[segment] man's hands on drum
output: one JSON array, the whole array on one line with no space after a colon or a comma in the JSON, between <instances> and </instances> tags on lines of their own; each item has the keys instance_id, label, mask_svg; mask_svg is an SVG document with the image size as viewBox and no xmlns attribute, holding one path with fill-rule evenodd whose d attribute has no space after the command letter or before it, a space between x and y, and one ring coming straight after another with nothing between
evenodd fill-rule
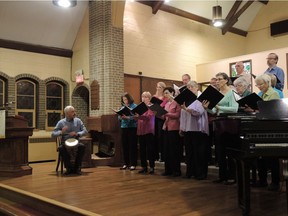
<instances>
[{"instance_id":1,"label":"man's hands on drum","mask_svg":"<svg viewBox=\"0 0 288 216\"><path fill-rule=\"evenodd\" d=\"M78 135L78 133L74 131L73 131L68 134L72 137L77 137ZM64 126L61 131L62 133L62 134L66 132L68 130L68 126Z\"/></svg>"}]
</instances>

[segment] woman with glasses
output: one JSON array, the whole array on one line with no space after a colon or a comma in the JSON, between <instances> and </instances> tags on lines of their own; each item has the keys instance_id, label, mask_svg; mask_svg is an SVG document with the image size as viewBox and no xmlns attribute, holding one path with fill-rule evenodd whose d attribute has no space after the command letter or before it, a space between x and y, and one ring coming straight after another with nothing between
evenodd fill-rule
<instances>
[{"instance_id":1,"label":"woman with glasses","mask_svg":"<svg viewBox=\"0 0 288 216\"><path fill-rule=\"evenodd\" d=\"M185 178L190 178L193 176L198 180L202 180L207 178L208 165L207 158L208 136L209 132L208 119L207 111L203 107L200 101L196 100L187 107L184 103L182 106L180 121L180 134L184 135L185 154L186 168L186 173ZM187 84L187 89L197 96L198 94L198 84L194 81L189 81Z\"/></svg>"},{"instance_id":2,"label":"woman with glasses","mask_svg":"<svg viewBox=\"0 0 288 216\"><path fill-rule=\"evenodd\" d=\"M176 177L181 176L181 169L180 165L181 159L181 146L179 133L180 121L180 117L181 107L173 99L175 95L175 90L171 87L165 87L164 90L164 95L168 100L165 106L165 109L167 112L163 117L165 121L163 125L164 143L164 154L165 170L162 176L172 176Z\"/></svg>"},{"instance_id":3,"label":"woman with glasses","mask_svg":"<svg viewBox=\"0 0 288 216\"><path fill-rule=\"evenodd\" d=\"M260 158L262 159L258 159L257 163L258 167L258 175L259 179L254 186L259 187L265 187L268 186L268 188L268 190L273 191L278 191L279 189L280 176L279 165L279 161L278 159L270 158ZM263 74L261 75L256 77L255 81L256 85L260 91L261 98L265 101L280 99L278 92L277 92L272 88L271 83L271 77L267 74ZM268 167L272 168L271 169L271 183L269 186L268 185L267 179L267 175Z\"/></svg>"},{"instance_id":4,"label":"woman with glasses","mask_svg":"<svg viewBox=\"0 0 288 216\"><path fill-rule=\"evenodd\" d=\"M216 157L218 162L219 168L219 179L212 182L219 183L230 184L235 182L235 167L233 162L231 158L227 157L226 151L226 147L231 143L236 142L236 138L235 134L231 134L230 132L224 131L220 131L222 132L217 131L217 123L215 120L213 124L215 135L215 145ZM226 73L221 72L216 75L216 84L218 89L224 96L220 102L211 110L208 109L209 101L203 101L203 105L206 110L211 113L215 113L218 115L222 113L237 113L239 106L235 99L233 94L233 90L231 89L230 84L231 83L230 79ZM232 179L232 181L228 183L228 179Z\"/></svg>"}]
</instances>

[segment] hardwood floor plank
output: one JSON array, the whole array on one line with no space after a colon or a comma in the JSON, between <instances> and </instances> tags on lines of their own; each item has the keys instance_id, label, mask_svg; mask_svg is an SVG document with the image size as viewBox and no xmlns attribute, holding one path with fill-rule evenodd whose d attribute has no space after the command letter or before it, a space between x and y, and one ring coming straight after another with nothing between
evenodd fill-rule
<instances>
[{"instance_id":1,"label":"hardwood floor plank","mask_svg":"<svg viewBox=\"0 0 288 216\"><path fill-rule=\"evenodd\" d=\"M160 175L163 171L163 166L156 167L156 175L144 175L138 174L138 170L132 171L127 170L123 171L116 167L109 167L107 166L83 169L83 176L62 176L55 173L55 163L51 163L31 164L33 170L33 174L16 178L0 178L1 183L43 196L51 199L105 216L128 216L132 215L149 216L153 215L178 216L222 216L241 215L243 211L238 207L236 185L229 186L218 184L214 184L211 182L216 176L210 174L207 180L199 181L192 179L188 179L168 177L164 177ZM282 189L283 193L271 192L264 189L251 189L251 216L269 216L273 215L282 216L286 215L286 203L285 184Z\"/></svg>"}]
</instances>

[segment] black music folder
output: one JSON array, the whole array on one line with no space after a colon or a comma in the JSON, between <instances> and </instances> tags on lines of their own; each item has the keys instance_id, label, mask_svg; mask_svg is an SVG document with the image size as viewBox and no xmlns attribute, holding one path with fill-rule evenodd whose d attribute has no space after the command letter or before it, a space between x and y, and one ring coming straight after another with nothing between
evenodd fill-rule
<instances>
[{"instance_id":1,"label":"black music folder","mask_svg":"<svg viewBox=\"0 0 288 216\"><path fill-rule=\"evenodd\" d=\"M145 103L143 102L141 102L141 103L136 106L136 107L131 110L132 113L134 114L138 113L136 114L143 115L148 109Z\"/></svg>"},{"instance_id":2,"label":"black music folder","mask_svg":"<svg viewBox=\"0 0 288 216\"><path fill-rule=\"evenodd\" d=\"M167 113L167 112L164 108L159 105L160 104L154 103L156 104L153 104L150 106L147 107L154 112L156 117L160 118L161 116Z\"/></svg>"},{"instance_id":3,"label":"black music folder","mask_svg":"<svg viewBox=\"0 0 288 216\"><path fill-rule=\"evenodd\" d=\"M112 109L114 112L121 116L123 115L128 116L132 115L131 109L126 106L121 107L119 110L117 110Z\"/></svg>"},{"instance_id":4,"label":"black music folder","mask_svg":"<svg viewBox=\"0 0 288 216\"><path fill-rule=\"evenodd\" d=\"M232 83L233 84L236 79L240 77L235 76L237 77L230 77L230 79Z\"/></svg>"},{"instance_id":5,"label":"black music folder","mask_svg":"<svg viewBox=\"0 0 288 216\"><path fill-rule=\"evenodd\" d=\"M180 87L175 84L173 84L173 87L175 91L175 95L176 93L177 95L182 92L188 87L185 85L180 86Z\"/></svg>"},{"instance_id":6,"label":"black music folder","mask_svg":"<svg viewBox=\"0 0 288 216\"><path fill-rule=\"evenodd\" d=\"M183 105L185 102L185 106L187 107L197 99L197 96L192 92L188 89L186 87L186 89L182 91L179 95L177 95L174 99L179 105Z\"/></svg>"},{"instance_id":7,"label":"black music folder","mask_svg":"<svg viewBox=\"0 0 288 216\"><path fill-rule=\"evenodd\" d=\"M211 109L216 106L219 102L219 101L225 96L216 89L210 85L204 90L204 92L196 99L199 100L201 102L203 102L205 100L209 101L210 103L208 107L210 109Z\"/></svg>"},{"instance_id":8,"label":"black music folder","mask_svg":"<svg viewBox=\"0 0 288 216\"><path fill-rule=\"evenodd\" d=\"M255 93L251 93L251 94L238 100L236 100L239 105L239 107L246 107L246 105L252 109L257 109L258 111L258 107L257 103L258 101L262 101L262 98L260 97Z\"/></svg>"},{"instance_id":9,"label":"black music folder","mask_svg":"<svg viewBox=\"0 0 288 216\"><path fill-rule=\"evenodd\" d=\"M164 101L160 99L154 96L153 96L150 101L152 104L159 104L159 105Z\"/></svg>"}]
</instances>

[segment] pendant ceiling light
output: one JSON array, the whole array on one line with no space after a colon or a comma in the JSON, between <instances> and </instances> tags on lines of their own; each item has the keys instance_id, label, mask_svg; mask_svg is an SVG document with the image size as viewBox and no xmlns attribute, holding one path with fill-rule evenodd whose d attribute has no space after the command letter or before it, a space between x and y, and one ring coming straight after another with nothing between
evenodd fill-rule
<instances>
[{"instance_id":1,"label":"pendant ceiling light","mask_svg":"<svg viewBox=\"0 0 288 216\"><path fill-rule=\"evenodd\" d=\"M212 20L213 26L217 27L221 27L223 24L222 14L222 10L221 6L217 5L218 6L213 6Z\"/></svg>"},{"instance_id":2,"label":"pendant ceiling light","mask_svg":"<svg viewBox=\"0 0 288 216\"><path fill-rule=\"evenodd\" d=\"M77 1L75 0L53 0L53 4L57 6L66 8L73 7L77 5Z\"/></svg>"}]
</instances>

